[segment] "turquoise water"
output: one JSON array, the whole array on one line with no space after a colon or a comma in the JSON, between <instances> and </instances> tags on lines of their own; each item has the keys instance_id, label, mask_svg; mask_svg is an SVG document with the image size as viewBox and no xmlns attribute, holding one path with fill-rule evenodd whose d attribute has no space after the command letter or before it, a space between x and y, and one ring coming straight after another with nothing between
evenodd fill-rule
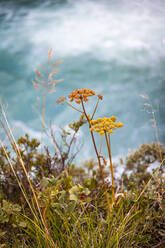
<instances>
[{"instance_id":1,"label":"turquoise water","mask_svg":"<svg viewBox=\"0 0 165 248\"><path fill-rule=\"evenodd\" d=\"M139 96L144 93L149 96L155 109L160 141L165 142L165 117L164 113L165 107L164 95L165 91L165 1L140 0L136 1L120 0L116 1L90 1L86 0L50 1L4 1L0 0L0 97L7 106L8 116L16 136L29 132L31 136L39 138L41 127L39 115L39 109L36 105L39 95L32 85L31 80L34 76L34 71L39 63L44 64L47 58L47 53L51 45L54 51L54 60L63 59L63 63L60 67L59 77L65 80L56 86L56 93L49 95L46 101L46 119L47 123L51 120L57 135L58 126L65 127L70 121L78 119L78 114L66 106L56 106L57 97L69 94L72 90L83 87L90 88L103 95L104 99L97 112L97 117L104 116L116 115L118 119L124 123L124 127L113 134L112 141L112 152L114 157L120 154L127 154L129 148L135 149L142 143L155 141L154 131L151 120L151 115L144 111L143 105L146 101ZM93 147L89 145L89 137L84 127L79 134L79 142L84 144L80 157L83 159L94 155ZM94 98L88 108L89 112L94 104ZM45 137L47 144L49 139Z\"/></svg>"}]
</instances>

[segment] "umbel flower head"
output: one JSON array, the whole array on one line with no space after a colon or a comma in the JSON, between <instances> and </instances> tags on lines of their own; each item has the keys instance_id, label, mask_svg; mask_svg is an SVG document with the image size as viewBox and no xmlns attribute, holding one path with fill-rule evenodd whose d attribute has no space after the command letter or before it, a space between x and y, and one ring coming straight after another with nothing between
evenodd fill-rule
<instances>
[{"instance_id":1,"label":"umbel flower head","mask_svg":"<svg viewBox=\"0 0 165 248\"><path fill-rule=\"evenodd\" d=\"M93 131L100 133L98 134L100 135L104 135L106 131L107 132L110 134L112 134L114 129L118 129L117 128L123 127L123 123L119 122L115 123L117 118L115 117L117 116L110 116L112 117L107 117L99 118L96 120L91 120L90 122L91 126L90 130Z\"/></svg>"},{"instance_id":2,"label":"umbel flower head","mask_svg":"<svg viewBox=\"0 0 165 248\"><path fill-rule=\"evenodd\" d=\"M78 89L70 93L68 97L70 102L74 101L78 104L82 103L80 102L83 101L85 102L89 100L88 98L91 96L95 95L95 92L93 90L84 88L82 89Z\"/></svg>"}]
</instances>

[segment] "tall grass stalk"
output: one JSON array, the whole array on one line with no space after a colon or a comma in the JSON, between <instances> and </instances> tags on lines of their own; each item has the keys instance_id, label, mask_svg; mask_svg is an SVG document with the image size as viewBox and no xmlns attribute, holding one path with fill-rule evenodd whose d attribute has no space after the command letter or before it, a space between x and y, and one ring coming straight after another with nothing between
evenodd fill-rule
<instances>
[{"instance_id":1,"label":"tall grass stalk","mask_svg":"<svg viewBox=\"0 0 165 248\"><path fill-rule=\"evenodd\" d=\"M2 141L0 141L10 166L21 190L30 209L33 215L37 222L41 224L44 228L45 230L46 236L50 236L49 233L49 231L47 227L46 220L44 220L43 215L41 211L41 208L39 203L38 198L33 186L29 177L23 161L22 158L21 153L15 139L8 122L6 114L3 106L1 102L1 109L2 113L5 123L3 123L0 119L0 123L4 131L8 138L12 148L15 153L22 168L26 177L27 181L28 182L34 198L36 205L37 209L33 210L33 206L32 205L29 201L27 197L27 195L22 183L16 173L13 166L12 167L12 162L9 157L4 146ZM39 215L41 217L38 217L36 213L37 211L38 209Z\"/></svg>"},{"instance_id":2,"label":"tall grass stalk","mask_svg":"<svg viewBox=\"0 0 165 248\"><path fill-rule=\"evenodd\" d=\"M2 141L0 139L0 144L4 152L8 162L13 173L19 186L22 193L25 199L25 200L27 203L35 219L37 220L37 217L34 211L33 210L33 209L29 201L26 193L21 181L20 180L16 173L12 164L12 162L9 157L5 147ZM0 121L1 125L2 125L1 119Z\"/></svg>"},{"instance_id":3,"label":"tall grass stalk","mask_svg":"<svg viewBox=\"0 0 165 248\"><path fill-rule=\"evenodd\" d=\"M152 117L151 121L153 122L153 126L155 135L155 137L157 144L158 149L160 158L160 161L163 161L163 158L160 145L159 136L158 128L155 114L156 110L154 108L152 104L152 102L149 96L147 95L142 95L144 94L140 95L142 98L147 100L149 102L145 103L144 102L144 106L147 112L148 113L152 115Z\"/></svg>"},{"instance_id":4,"label":"tall grass stalk","mask_svg":"<svg viewBox=\"0 0 165 248\"><path fill-rule=\"evenodd\" d=\"M42 152L43 136L45 128L45 115L46 103L46 99L47 93L51 93L55 92L55 87L57 83L62 81L62 79L55 79L53 78L59 70L56 66L62 63L62 61L57 61L51 65L53 50L52 46L48 51L48 55L47 64L44 71L42 65L39 64L40 70L40 72L37 68L36 71L35 69L36 75L35 79L32 79L32 82L34 86L37 90L41 91L42 98L42 102L41 113L42 111L41 118L41 154Z\"/></svg>"}]
</instances>

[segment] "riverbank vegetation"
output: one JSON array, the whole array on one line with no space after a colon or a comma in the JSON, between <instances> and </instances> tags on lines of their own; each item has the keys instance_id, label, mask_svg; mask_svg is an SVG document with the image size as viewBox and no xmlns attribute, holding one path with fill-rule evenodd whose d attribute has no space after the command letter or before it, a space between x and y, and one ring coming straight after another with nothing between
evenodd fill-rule
<instances>
[{"instance_id":1,"label":"riverbank vegetation","mask_svg":"<svg viewBox=\"0 0 165 248\"><path fill-rule=\"evenodd\" d=\"M1 103L1 112L0 125L8 140L8 146L2 139L0 146L0 242L0 248L5 247L18 248L25 247L40 248L59 247L63 248L67 247L127 248L153 248L165 246L165 170L164 166L165 150L165 144L160 144L158 138L158 132L156 128L156 142L141 145L137 151L132 152L125 158L120 160L117 165L113 163L111 153L111 136L116 129L121 128L124 123L116 122L117 118L111 112L109 117L97 117L97 108L103 99L102 95L91 89L78 89L71 92L67 97L61 96L56 103L67 104L79 113L79 120L69 124L67 129L61 128L61 141L57 140L50 126L49 135L54 145L54 153L50 152L48 147L44 146L42 135L48 131L45 120L47 93L54 91L55 84L62 80L54 78L59 69L55 67L61 62L52 63L52 50L50 48L46 70L40 65L40 71L36 69L36 77L32 82L36 89L40 89L42 94L41 123L42 132L40 141L31 137L27 134L16 141L6 115L3 105ZM74 159L81 150L76 144L77 134L82 125L88 125L88 130L91 135L91 142L97 158L86 160L80 165L77 161L74 165ZM86 104L90 104L90 97L96 97L96 105L91 113L87 113ZM95 139L96 135L100 135L100 142L99 147ZM108 160L104 154L104 144L108 154ZM118 174L122 167L122 172Z\"/></svg>"}]
</instances>

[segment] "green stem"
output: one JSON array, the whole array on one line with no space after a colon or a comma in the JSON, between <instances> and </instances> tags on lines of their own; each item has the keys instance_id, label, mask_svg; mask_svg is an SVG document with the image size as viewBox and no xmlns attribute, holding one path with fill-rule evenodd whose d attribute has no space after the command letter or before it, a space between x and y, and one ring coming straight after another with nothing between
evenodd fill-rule
<instances>
[{"instance_id":1,"label":"green stem","mask_svg":"<svg viewBox=\"0 0 165 248\"><path fill-rule=\"evenodd\" d=\"M112 186L112 191L113 203L115 203L115 199L114 184L114 180L113 169L112 160L111 151L110 138L110 134L109 137L109 142L108 139L107 134L105 130L105 137L107 145L109 157L110 163L111 178Z\"/></svg>"},{"instance_id":2,"label":"green stem","mask_svg":"<svg viewBox=\"0 0 165 248\"><path fill-rule=\"evenodd\" d=\"M100 172L104 188L106 196L107 203L108 207L108 215L109 213L111 208L109 198L107 193L107 189L104 177L103 169L101 164L100 157L100 156L97 149L96 143L94 138L93 131L90 130L91 135L92 139L92 140L94 147L97 157L100 170ZM89 119L84 106L83 100L81 100L82 106L84 113L89 125L89 130L91 127L90 121Z\"/></svg>"}]
</instances>

